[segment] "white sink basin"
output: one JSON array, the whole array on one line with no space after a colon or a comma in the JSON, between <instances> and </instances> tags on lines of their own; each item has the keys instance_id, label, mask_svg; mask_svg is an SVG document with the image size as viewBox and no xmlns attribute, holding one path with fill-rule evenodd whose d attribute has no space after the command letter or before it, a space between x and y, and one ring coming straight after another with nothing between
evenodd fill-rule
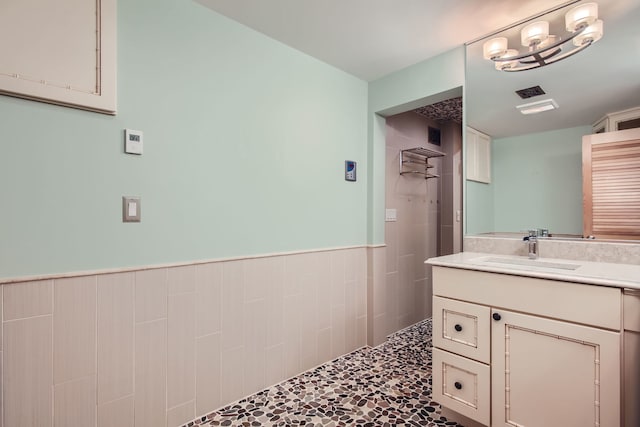
<instances>
[{"instance_id":1,"label":"white sink basin","mask_svg":"<svg viewBox=\"0 0 640 427\"><path fill-rule=\"evenodd\" d=\"M507 265L511 267L516 266L530 267L561 270L575 270L582 265L576 264L544 261L535 259L521 258L488 257L478 261L489 264L497 265L495 264Z\"/></svg>"}]
</instances>

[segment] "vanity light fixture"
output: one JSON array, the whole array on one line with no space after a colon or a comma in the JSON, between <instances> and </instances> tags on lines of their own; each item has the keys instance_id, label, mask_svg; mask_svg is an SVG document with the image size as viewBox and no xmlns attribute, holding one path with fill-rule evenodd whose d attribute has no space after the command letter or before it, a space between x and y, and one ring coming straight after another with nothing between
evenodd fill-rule
<instances>
[{"instance_id":1,"label":"vanity light fixture","mask_svg":"<svg viewBox=\"0 0 640 427\"><path fill-rule=\"evenodd\" d=\"M548 99L515 106L523 115L535 114L559 108L558 105L553 99Z\"/></svg>"},{"instance_id":2,"label":"vanity light fixture","mask_svg":"<svg viewBox=\"0 0 640 427\"><path fill-rule=\"evenodd\" d=\"M600 39L603 35L603 21L598 19L598 4L592 2L577 5L565 14L565 27L569 34L565 39L559 36L549 34L549 21L537 21L528 24L521 29L521 44L527 48L527 53L520 53L517 49L508 49L508 41L506 37L494 37L483 44L483 55L485 59L494 61L496 70L511 72L528 70L548 65L571 56L581 51ZM562 46L572 40L574 47L570 50L561 54Z\"/></svg>"}]
</instances>

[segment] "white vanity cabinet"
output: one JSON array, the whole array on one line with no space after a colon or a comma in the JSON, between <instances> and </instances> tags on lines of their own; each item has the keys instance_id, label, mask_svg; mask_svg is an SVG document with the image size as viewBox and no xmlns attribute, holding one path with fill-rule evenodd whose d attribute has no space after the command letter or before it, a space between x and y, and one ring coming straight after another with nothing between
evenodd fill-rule
<instances>
[{"instance_id":1,"label":"white vanity cabinet","mask_svg":"<svg viewBox=\"0 0 640 427\"><path fill-rule=\"evenodd\" d=\"M488 426L562 427L621 426L621 336L622 296L621 289L512 275L434 266L433 271L434 304L433 317L433 399L443 406Z\"/></svg>"},{"instance_id":2,"label":"white vanity cabinet","mask_svg":"<svg viewBox=\"0 0 640 427\"><path fill-rule=\"evenodd\" d=\"M640 290L634 289L625 289L623 298L624 304L624 373L623 378L624 384L623 388L624 392L624 426L640 426L640 313Z\"/></svg>"}]
</instances>

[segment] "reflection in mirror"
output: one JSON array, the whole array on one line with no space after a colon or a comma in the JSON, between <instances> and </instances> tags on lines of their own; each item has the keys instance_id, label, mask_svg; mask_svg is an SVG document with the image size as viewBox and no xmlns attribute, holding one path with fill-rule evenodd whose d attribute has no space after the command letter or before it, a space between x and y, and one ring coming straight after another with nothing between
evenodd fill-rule
<instances>
[{"instance_id":1,"label":"reflection in mirror","mask_svg":"<svg viewBox=\"0 0 640 427\"><path fill-rule=\"evenodd\" d=\"M509 48L517 48L524 54L520 31L527 21L466 45L466 67L465 110L467 126L491 137L491 178L489 183L466 180L466 233L517 232L534 228L549 229L552 235L582 236L582 136L594 133L594 126L607 114L640 107L640 3L636 0L597 0L599 18L604 22L604 37L577 54L547 66L519 72L498 71L493 62L483 57L483 43L495 37L507 37ZM531 18L528 22L544 20L550 22L549 33L566 36L564 16L568 10L587 1L573 1L563 7ZM548 99L554 100L559 108L537 114L522 114L515 108L520 105ZM523 99L515 92L523 89L530 98ZM573 46L570 42L560 48L568 50Z\"/></svg>"}]
</instances>

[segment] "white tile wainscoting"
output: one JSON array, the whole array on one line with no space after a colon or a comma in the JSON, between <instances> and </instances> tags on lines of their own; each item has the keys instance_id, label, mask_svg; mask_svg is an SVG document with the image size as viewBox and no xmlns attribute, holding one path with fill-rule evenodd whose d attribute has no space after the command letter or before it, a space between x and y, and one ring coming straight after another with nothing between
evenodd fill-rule
<instances>
[{"instance_id":1,"label":"white tile wainscoting","mask_svg":"<svg viewBox=\"0 0 640 427\"><path fill-rule=\"evenodd\" d=\"M0 422L1 427L56 426L141 427L176 426L367 344L382 338L374 329L374 319L385 314L379 300L384 282L384 247L358 247L127 271L4 283L0 287L0 313L2 320L0 331L0 371L2 400Z\"/></svg>"}]
</instances>

